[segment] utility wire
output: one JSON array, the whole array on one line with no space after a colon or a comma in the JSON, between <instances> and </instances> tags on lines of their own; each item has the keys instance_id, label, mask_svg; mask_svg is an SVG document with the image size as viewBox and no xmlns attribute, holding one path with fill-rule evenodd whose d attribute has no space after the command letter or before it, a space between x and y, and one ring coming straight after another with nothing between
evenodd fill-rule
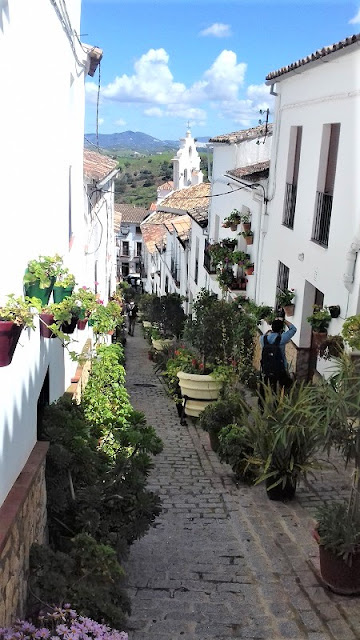
<instances>
[{"instance_id":1,"label":"utility wire","mask_svg":"<svg viewBox=\"0 0 360 640\"><path fill-rule=\"evenodd\" d=\"M70 44L73 54L78 65L85 69L86 63L79 60L74 42L74 32L72 28L66 8L65 9L66 16L64 16L59 7L56 0L50 0L50 1L61 23Z\"/></svg>"},{"instance_id":2,"label":"utility wire","mask_svg":"<svg viewBox=\"0 0 360 640\"><path fill-rule=\"evenodd\" d=\"M99 151L99 100L100 96L101 80L101 62L99 59L98 72L98 87L97 94L96 115L96 139L98 151Z\"/></svg>"}]
</instances>

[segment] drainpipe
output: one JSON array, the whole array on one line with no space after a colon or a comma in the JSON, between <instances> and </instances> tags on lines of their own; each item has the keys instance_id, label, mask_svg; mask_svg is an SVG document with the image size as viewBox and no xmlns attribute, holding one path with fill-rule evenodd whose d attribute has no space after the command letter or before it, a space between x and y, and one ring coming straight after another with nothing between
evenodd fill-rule
<instances>
[{"instance_id":1,"label":"drainpipe","mask_svg":"<svg viewBox=\"0 0 360 640\"><path fill-rule=\"evenodd\" d=\"M343 275L343 281L346 289L350 292L352 291L354 278L355 264L357 255L360 250L360 226L358 230L353 238L346 256L346 265L345 272Z\"/></svg>"}]
</instances>

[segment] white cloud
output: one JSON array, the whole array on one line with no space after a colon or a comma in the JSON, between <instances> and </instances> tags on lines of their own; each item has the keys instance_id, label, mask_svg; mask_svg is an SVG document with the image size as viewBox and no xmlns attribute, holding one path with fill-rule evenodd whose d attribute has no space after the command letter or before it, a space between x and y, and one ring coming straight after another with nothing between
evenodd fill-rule
<instances>
[{"instance_id":1,"label":"white cloud","mask_svg":"<svg viewBox=\"0 0 360 640\"><path fill-rule=\"evenodd\" d=\"M230 25L221 23L215 23L199 32L199 36L211 36L220 38L224 37L228 37L232 35Z\"/></svg>"},{"instance_id":2,"label":"white cloud","mask_svg":"<svg viewBox=\"0 0 360 640\"><path fill-rule=\"evenodd\" d=\"M166 112L162 109L158 107L152 107L144 110L144 114L150 117L163 117L165 113Z\"/></svg>"},{"instance_id":3,"label":"white cloud","mask_svg":"<svg viewBox=\"0 0 360 640\"><path fill-rule=\"evenodd\" d=\"M207 115L205 110L198 108L192 108L187 105L170 105L166 108L153 107L144 110L144 114L149 117L154 117L161 118L165 117L176 118L180 118L186 121L191 119L192 123L192 127L195 124L200 125L204 125L206 121Z\"/></svg>"},{"instance_id":4,"label":"white cloud","mask_svg":"<svg viewBox=\"0 0 360 640\"><path fill-rule=\"evenodd\" d=\"M99 118L98 123L100 126L104 123L104 118Z\"/></svg>"},{"instance_id":5,"label":"white cloud","mask_svg":"<svg viewBox=\"0 0 360 640\"><path fill-rule=\"evenodd\" d=\"M120 118L121 119L116 120L114 123L115 125L122 126L126 125L126 121Z\"/></svg>"},{"instance_id":6,"label":"white cloud","mask_svg":"<svg viewBox=\"0 0 360 640\"><path fill-rule=\"evenodd\" d=\"M353 18L349 20L349 24L360 24L360 7L358 11L356 14Z\"/></svg>"}]
</instances>

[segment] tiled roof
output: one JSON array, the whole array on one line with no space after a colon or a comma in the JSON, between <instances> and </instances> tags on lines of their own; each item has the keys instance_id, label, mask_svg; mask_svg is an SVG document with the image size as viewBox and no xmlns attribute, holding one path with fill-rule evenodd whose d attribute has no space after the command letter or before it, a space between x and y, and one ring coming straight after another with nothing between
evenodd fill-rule
<instances>
[{"instance_id":1,"label":"tiled roof","mask_svg":"<svg viewBox=\"0 0 360 640\"><path fill-rule=\"evenodd\" d=\"M209 199L211 187L210 183L201 183L201 184L178 190L166 197L158 206L158 210L165 211L169 209L173 209L190 213L192 212L208 210L209 204Z\"/></svg>"},{"instance_id":2,"label":"tiled roof","mask_svg":"<svg viewBox=\"0 0 360 640\"><path fill-rule=\"evenodd\" d=\"M223 143L232 144L242 142L246 140L249 140L264 136L267 132L267 135L272 135L273 124L268 123L266 131L266 125L264 124L251 128L217 136L210 139L209 142L216 143Z\"/></svg>"},{"instance_id":3,"label":"tiled roof","mask_svg":"<svg viewBox=\"0 0 360 640\"><path fill-rule=\"evenodd\" d=\"M175 217L173 213L155 212L150 214L141 224L142 238L149 253L153 254L156 249L156 245L160 245L165 241L167 229L164 223Z\"/></svg>"},{"instance_id":4,"label":"tiled roof","mask_svg":"<svg viewBox=\"0 0 360 640\"><path fill-rule=\"evenodd\" d=\"M236 178L244 178L248 181L255 182L259 180L268 178L269 172L270 161L266 161L264 162L258 163L251 165L230 170L225 173L228 175L230 175Z\"/></svg>"},{"instance_id":5,"label":"tiled roof","mask_svg":"<svg viewBox=\"0 0 360 640\"><path fill-rule=\"evenodd\" d=\"M158 190L171 191L174 189L174 185L173 181L168 181L164 183L160 185L159 184Z\"/></svg>"},{"instance_id":6,"label":"tiled roof","mask_svg":"<svg viewBox=\"0 0 360 640\"><path fill-rule=\"evenodd\" d=\"M193 210L189 211L189 214L194 221L198 223L201 227L206 227L208 223L208 212L209 214L208 208L206 209L195 211Z\"/></svg>"},{"instance_id":7,"label":"tiled roof","mask_svg":"<svg viewBox=\"0 0 360 640\"><path fill-rule=\"evenodd\" d=\"M305 57L275 71L270 72L266 77L266 80L269 81L299 68L309 63L324 57L360 41L360 33L348 37L338 42L318 50Z\"/></svg>"},{"instance_id":8,"label":"tiled roof","mask_svg":"<svg viewBox=\"0 0 360 640\"><path fill-rule=\"evenodd\" d=\"M149 208L149 211L154 212L152 211L156 211L156 202L152 202Z\"/></svg>"},{"instance_id":9,"label":"tiled roof","mask_svg":"<svg viewBox=\"0 0 360 640\"><path fill-rule=\"evenodd\" d=\"M135 207L134 205L126 204L114 203L114 214L115 228L120 226L121 223L140 224L148 214L148 209L141 207Z\"/></svg>"},{"instance_id":10,"label":"tiled roof","mask_svg":"<svg viewBox=\"0 0 360 640\"><path fill-rule=\"evenodd\" d=\"M86 177L96 181L102 180L116 169L118 162L114 160L109 157L94 151L84 150L83 163L83 170Z\"/></svg>"},{"instance_id":11,"label":"tiled roof","mask_svg":"<svg viewBox=\"0 0 360 640\"><path fill-rule=\"evenodd\" d=\"M173 232L174 227L180 240L185 241L189 239L189 237L191 226L191 219L187 214L175 217L174 217L165 223L165 225L170 232Z\"/></svg>"}]
</instances>

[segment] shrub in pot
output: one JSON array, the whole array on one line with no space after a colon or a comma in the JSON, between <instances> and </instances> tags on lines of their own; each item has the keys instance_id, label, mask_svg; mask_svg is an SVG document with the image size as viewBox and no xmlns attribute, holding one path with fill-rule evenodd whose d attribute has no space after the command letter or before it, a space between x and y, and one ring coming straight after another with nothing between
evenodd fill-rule
<instances>
[{"instance_id":1,"label":"shrub in pot","mask_svg":"<svg viewBox=\"0 0 360 640\"><path fill-rule=\"evenodd\" d=\"M11 363L14 352L22 330L25 326L35 329L34 320L34 314L40 309L38 300L25 297L25 299L19 298L15 298L14 294L9 294L7 303L0 308L0 367L7 366Z\"/></svg>"},{"instance_id":2,"label":"shrub in pot","mask_svg":"<svg viewBox=\"0 0 360 640\"><path fill-rule=\"evenodd\" d=\"M254 455L254 451L249 431L246 425L237 423L233 423L226 426L221 429L218 435L219 446L218 447L218 453L221 461L228 463L231 467L237 479L240 480L253 483L258 475L258 468L249 462L249 458Z\"/></svg>"},{"instance_id":3,"label":"shrub in pot","mask_svg":"<svg viewBox=\"0 0 360 640\"><path fill-rule=\"evenodd\" d=\"M62 258L57 254L54 256L41 256L36 260L30 260L27 266L24 276L24 284L25 294L29 297L35 297L41 300L42 304L48 304L53 287L53 286L62 266Z\"/></svg>"},{"instance_id":4,"label":"shrub in pot","mask_svg":"<svg viewBox=\"0 0 360 640\"><path fill-rule=\"evenodd\" d=\"M61 268L58 274L54 283L53 292L54 303L60 302L64 299L71 296L75 286L75 276L69 272L68 268Z\"/></svg>"},{"instance_id":5,"label":"shrub in pot","mask_svg":"<svg viewBox=\"0 0 360 640\"><path fill-rule=\"evenodd\" d=\"M237 230L237 226L240 224L241 220L241 214L239 210L235 209L224 219L224 222L223 227L227 228L231 228L232 232Z\"/></svg>"},{"instance_id":6,"label":"shrub in pot","mask_svg":"<svg viewBox=\"0 0 360 640\"><path fill-rule=\"evenodd\" d=\"M239 402L235 396L227 396L224 398L220 399L213 403L208 405L201 414L199 423L202 428L209 433L210 442L213 450L217 451L219 447L219 434L221 430L229 424L234 422L240 411Z\"/></svg>"},{"instance_id":7,"label":"shrub in pot","mask_svg":"<svg viewBox=\"0 0 360 640\"><path fill-rule=\"evenodd\" d=\"M352 463L353 467L352 479L348 501L340 503L329 502L318 509L316 532L320 548L321 572L325 583L334 591L344 594L360 594L360 376L359 365L345 353L338 361L338 369L329 380L316 388L318 395L318 404L322 403L328 426L326 434L328 447L333 446L342 452L346 465Z\"/></svg>"},{"instance_id":8,"label":"shrub in pot","mask_svg":"<svg viewBox=\"0 0 360 640\"><path fill-rule=\"evenodd\" d=\"M358 315L351 316L345 320L342 329L342 335L345 340L351 348L355 349L360 350L360 314Z\"/></svg>"},{"instance_id":9,"label":"shrub in pot","mask_svg":"<svg viewBox=\"0 0 360 640\"><path fill-rule=\"evenodd\" d=\"M265 481L267 486L267 494L270 499L290 499L295 493L299 479L318 466L315 456L324 443L324 437L326 420L323 409L314 390L310 385L300 384L292 387L286 395L283 390L279 393L274 392L270 387L264 385L263 399L263 406L253 411L250 406L244 414L244 420L248 412L249 418L245 424L249 430L251 442L254 448L254 455L249 457L249 462L259 467L260 473L257 483Z\"/></svg>"}]
</instances>

